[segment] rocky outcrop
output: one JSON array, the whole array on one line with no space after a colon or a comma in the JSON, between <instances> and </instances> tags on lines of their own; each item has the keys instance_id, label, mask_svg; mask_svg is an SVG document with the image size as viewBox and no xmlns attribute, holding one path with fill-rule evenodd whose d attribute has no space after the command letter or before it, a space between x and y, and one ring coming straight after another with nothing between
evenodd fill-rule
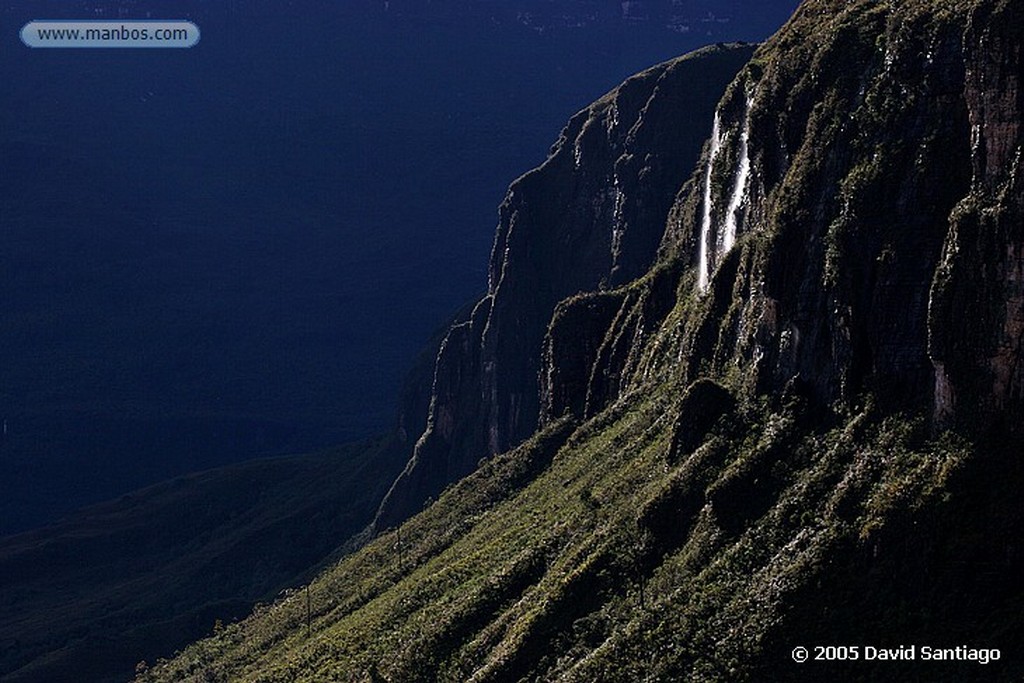
<instances>
[{"instance_id":1,"label":"rocky outcrop","mask_svg":"<svg viewBox=\"0 0 1024 683\"><path fill-rule=\"evenodd\" d=\"M472 470L481 458L506 450L535 432L540 414L538 383L543 339L557 302L578 293L629 282L649 268L662 237L665 221L680 186L691 173L699 155L715 105L727 85L754 51L749 45L711 47L655 67L632 78L571 119L544 164L514 182L499 212L499 223L490 263L488 292L468 318L453 326L438 355L428 420L407 467L383 503L375 526L384 529L419 509L425 499Z\"/></svg>"},{"instance_id":2,"label":"rocky outcrop","mask_svg":"<svg viewBox=\"0 0 1024 683\"><path fill-rule=\"evenodd\" d=\"M661 265L630 285L611 292L590 293L569 298L558 305L545 337L541 378L541 425L566 414L590 418L606 407L625 390L632 380L639 379L636 372L649 342L654 340L666 317L677 303L676 294L681 273L680 263Z\"/></svg>"},{"instance_id":3,"label":"rocky outcrop","mask_svg":"<svg viewBox=\"0 0 1024 683\"><path fill-rule=\"evenodd\" d=\"M625 295L620 292L602 292L573 297L562 302L556 308L543 347L543 367L540 379L541 424L545 424L553 419L567 414L580 416L589 413L595 368L600 367L597 361L606 346L607 333L621 309Z\"/></svg>"}]
</instances>

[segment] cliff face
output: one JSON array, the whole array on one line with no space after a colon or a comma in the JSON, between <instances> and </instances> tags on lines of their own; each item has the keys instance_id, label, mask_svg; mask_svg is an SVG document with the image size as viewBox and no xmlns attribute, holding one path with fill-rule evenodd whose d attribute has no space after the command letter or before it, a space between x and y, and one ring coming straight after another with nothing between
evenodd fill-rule
<instances>
[{"instance_id":1,"label":"cliff face","mask_svg":"<svg viewBox=\"0 0 1024 683\"><path fill-rule=\"evenodd\" d=\"M627 353L597 355L582 374L588 376L586 396L612 376L610 395L681 365L685 382L710 373L732 374L752 393L773 393L798 377L821 405L848 405L870 392L890 408L927 408L939 427L957 424L978 428L1021 413L1021 250L1019 5L983 3L945 14L919 3L895 11L878 2L806 2L783 32L753 59L722 100L700 169L673 205L661 253L671 265L676 288L697 294L660 340L673 348L642 358L644 344L629 343ZM603 318L616 321L603 330L585 330L592 346L611 348L614 338L658 328L665 315L638 327L644 309L670 310L674 294L652 298L652 277L616 296L623 306ZM573 334L561 327L580 315L564 310L552 326L548 347ZM610 295L593 295L563 305L591 308ZM559 362L552 358L544 375L557 378ZM565 393L556 383L546 394Z\"/></svg>"},{"instance_id":2,"label":"cliff face","mask_svg":"<svg viewBox=\"0 0 1024 683\"><path fill-rule=\"evenodd\" d=\"M557 302L576 293L624 283L642 274L652 262L677 190L694 169L716 101L753 51L752 45L708 48L653 68L634 77L571 119L543 165L514 181L499 211L499 223L490 263L488 293L465 319L452 326L438 353L427 426L414 449L410 462L382 505L375 526L385 528L419 510L425 500L472 470L480 459L515 446L535 431L540 413L538 383L542 340Z\"/></svg>"},{"instance_id":3,"label":"cliff face","mask_svg":"<svg viewBox=\"0 0 1024 683\"><path fill-rule=\"evenodd\" d=\"M515 182L503 204L490 266L489 292L465 321L453 326L438 355L427 424L408 466L379 510L378 529L398 522L485 457L517 445L541 425L566 413L588 418L651 377L680 373L684 383L708 373L736 374L749 393L772 393L797 377L820 406L849 405L868 392L894 408L916 407L932 414L936 427L1001 423L1001 410L1021 408L1022 370L1016 361L1024 333L1019 196L1019 63L1012 5L966 7L937 17L922 5L896 12L874 2L805 4L778 37L746 66L715 109L712 96L750 54L750 48L713 49L662 65L635 77L571 120L544 165ZM691 174L699 137L711 126L699 170ZM690 291L699 295L681 309L678 294ZM661 265L644 275L657 249ZM661 330L669 316L675 329Z\"/></svg>"},{"instance_id":4,"label":"cliff face","mask_svg":"<svg viewBox=\"0 0 1024 683\"><path fill-rule=\"evenodd\" d=\"M929 315L930 355L935 371L935 416L944 424L966 423L976 418L1020 431L1024 373L1021 361L1024 344L1024 183L1021 165L1021 115L1023 108L1021 37L1024 32L1024 10L1019 3L1006 3L977 9L965 38L967 45L963 99L969 125L971 191L961 200L951 217L933 287Z\"/></svg>"},{"instance_id":5,"label":"cliff face","mask_svg":"<svg viewBox=\"0 0 1024 683\"><path fill-rule=\"evenodd\" d=\"M311 584L313 625L302 631L309 604L284 601L139 680L176 680L195 674L313 681L327 672L341 679L479 681L906 681L1022 680L1024 577L1021 435L1024 413L1021 370L1022 312L1021 57L1024 29L1021 3L1002 0L808 0L780 33L756 52L707 119L712 133L696 170L673 193L656 264L637 279L616 287L612 238L603 262L612 287L559 301L540 343L539 433L489 460L396 530L382 535ZM559 185L539 184L547 165L519 182L503 209L490 295L449 335L439 359L428 433L462 434L464 414L438 398L472 378L490 446L509 444L509 405L526 405L525 386L494 373L517 345L499 345L499 332L524 346L522 317L498 313L503 292L537 290L542 266L557 280L569 266L560 232L541 232L543 218L577 236L559 217L578 205ZM858 660L793 662L794 647L854 646ZM866 650L914 645L917 661L869 661ZM940 649L944 661L924 661L924 648Z\"/></svg>"}]
</instances>

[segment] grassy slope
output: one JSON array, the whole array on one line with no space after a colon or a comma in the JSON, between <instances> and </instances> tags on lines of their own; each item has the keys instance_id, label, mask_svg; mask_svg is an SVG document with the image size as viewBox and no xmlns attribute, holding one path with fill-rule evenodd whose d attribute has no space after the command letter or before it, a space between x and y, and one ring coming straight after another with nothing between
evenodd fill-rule
<instances>
[{"instance_id":1,"label":"grassy slope","mask_svg":"<svg viewBox=\"0 0 1024 683\"><path fill-rule=\"evenodd\" d=\"M926 517L941 527L943 505L956 507L957 475L977 459L971 446L950 436L928 441L913 420L875 415L870 406L841 417L830 429L809 430L798 399L776 407L750 402L720 420L701 447L672 464L668 459L680 389L667 381L645 388L576 430L539 475L530 479L573 425L561 422L452 487L428 510L323 573L307 588L312 620L306 629L306 594L302 590L189 649L177 659L141 677L139 681L508 680L682 680L759 680L760 668L778 666L773 637L786 632L786 613L797 608L808 587L831 579L830 558L876 552L891 533ZM879 637L894 636L918 613L910 609L874 623ZM876 605L864 609L836 603L868 618Z\"/></svg>"},{"instance_id":2,"label":"grassy slope","mask_svg":"<svg viewBox=\"0 0 1024 683\"><path fill-rule=\"evenodd\" d=\"M179 478L82 511L52 527L0 540L0 681L127 680L138 660L170 654L170 650L210 632L217 619L227 621L248 613L255 601L269 599L334 550L335 545L367 524L388 480L401 465L401 458L383 442L356 444L313 455L258 460Z\"/></svg>"}]
</instances>

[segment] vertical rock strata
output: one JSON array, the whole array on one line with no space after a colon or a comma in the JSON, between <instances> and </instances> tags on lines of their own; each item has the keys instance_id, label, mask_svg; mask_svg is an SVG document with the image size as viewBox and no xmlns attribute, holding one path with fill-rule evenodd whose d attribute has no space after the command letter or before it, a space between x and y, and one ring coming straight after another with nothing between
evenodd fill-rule
<instances>
[{"instance_id":1,"label":"vertical rock strata","mask_svg":"<svg viewBox=\"0 0 1024 683\"><path fill-rule=\"evenodd\" d=\"M487 455L506 450L561 414L591 415L652 377L673 375L686 384L706 373L730 378L753 393L776 392L797 377L821 406L848 405L869 392L888 406L930 412L939 426L962 424L980 430L1021 412L1024 373L1019 362L1024 331L1024 247L1021 224L1021 7L1010 2L967 2L941 8L931 3L841 2L807 1L783 30L755 54L714 109L707 104L721 77L749 55L749 47L707 51L645 71L572 119L544 165L515 181L503 206L490 267L490 289L471 320L453 329L439 358L430 418L409 465L382 509L382 520L393 523ZM694 132L706 133L716 123L696 171ZM661 265L644 275L657 247Z\"/></svg>"},{"instance_id":2,"label":"vertical rock strata","mask_svg":"<svg viewBox=\"0 0 1024 683\"><path fill-rule=\"evenodd\" d=\"M931 412L938 427L960 425L975 431L1022 419L1022 370L1019 363L1024 325L1021 226L1021 5L1007 2L930 3L834 2L823 0L803 4L789 24L757 53L728 90L717 111L716 138L707 144L703 163L680 192L666 226L660 269L677 273L674 301L653 306L647 293L649 277L630 285L605 340L620 334L637 302L672 313L645 325L657 348L636 344L614 364L587 369L589 378L618 377L608 401L655 376L677 376L685 384L710 373L756 393L776 393L797 377L820 406L849 405L870 392L885 408ZM553 329L553 338L566 338L572 331Z\"/></svg>"},{"instance_id":3,"label":"vertical rock strata","mask_svg":"<svg viewBox=\"0 0 1024 683\"><path fill-rule=\"evenodd\" d=\"M1024 110L1021 51L1024 34L1024 8L1018 3L1001 3L996 6L986 6L975 12L965 37L966 56L964 97L970 126L971 191L954 210L933 285L929 324L931 357L935 367L935 415L941 423L987 420L1009 409L1007 427L1019 429L1024 379L1022 364L1024 337L1024 183L1021 165L1021 115Z\"/></svg>"},{"instance_id":4,"label":"vertical rock strata","mask_svg":"<svg viewBox=\"0 0 1024 683\"><path fill-rule=\"evenodd\" d=\"M472 470L480 459L512 447L536 431L540 409L538 383L543 339L557 302L578 293L627 283L649 269L660 242L668 213L678 190L695 167L716 104L726 86L754 52L752 46L732 45L708 48L654 67L632 78L571 119L543 165L514 181L499 211L499 223L490 263L488 291L469 318L452 327L437 357L428 422L408 464L381 507L375 526L384 529L420 508L425 499Z\"/></svg>"}]
</instances>

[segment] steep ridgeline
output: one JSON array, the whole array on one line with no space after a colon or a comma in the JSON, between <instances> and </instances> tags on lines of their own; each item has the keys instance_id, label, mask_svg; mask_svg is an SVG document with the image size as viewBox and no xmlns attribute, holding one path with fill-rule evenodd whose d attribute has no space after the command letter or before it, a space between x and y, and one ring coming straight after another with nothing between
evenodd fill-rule
<instances>
[{"instance_id":1,"label":"steep ridgeline","mask_svg":"<svg viewBox=\"0 0 1024 683\"><path fill-rule=\"evenodd\" d=\"M1022 165L1024 6L1018 0L807 0L781 32L758 50L708 118L703 160L674 195L655 267L624 286L572 296L555 307L543 344L539 433L487 461L398 528L386 531L310 583L306 600L287 598L139 677L139 681L617 681L760 682L769 681L1024 681L1024 556L1022 347L1024 200ZM494 318L504 274L525 254L554 272L576 268L558 245L572 204L516 204L531 195L553 202L576 198L547 166L520 181L505 207L491 307L477 310L480 339L493 344L485 319L522 344L508 318ZM454 385L459 374L439 362L435 386ZM525 219L551 212L547 233ZM518 228L535 238L520 252ZM659 139L632 158L662 149ZM803 646L813 659L793 661Z\"/></svg>"},{"instance_id":2,"label":"steep ridgeline","mask_svg":"<svg viewBox=\"0 0 1024 683\"><path fill-rule=\"evenodd\" d=\"M643 273L653 261L676 191L696 165L714 107L726 86L751 56L753 46L731 45L707 48L648 70L630 79L570 120L545 163L513 183L499 213L499 223L490 263L488 293L463 320L452 326L438 352L428 422L408 465L381 506L375 526L387 529L422 508L423 502L474 469L481 458L512 448L536 431L539 413L537 378L542 340L556 303L580 291L625 283Z\"/></svg>"}]
</instances>

